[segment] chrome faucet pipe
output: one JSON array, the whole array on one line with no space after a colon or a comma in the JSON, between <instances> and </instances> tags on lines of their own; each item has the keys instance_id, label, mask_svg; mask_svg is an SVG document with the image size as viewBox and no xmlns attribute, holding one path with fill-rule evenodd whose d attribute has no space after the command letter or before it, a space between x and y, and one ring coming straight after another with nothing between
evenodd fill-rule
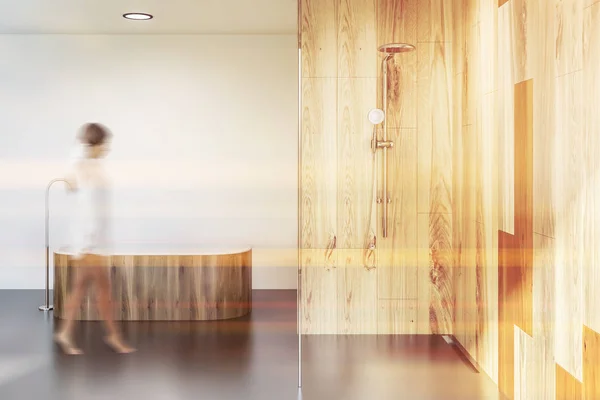
<instances>
[{"instance_id":1,"label":"chrome faucet pipe","mask_svg":"<svg viewBox=\"0 0 600 400\"><path fill-rule=\"evenodd\" d=\"M39 310L47 312L48 311L53 310L53 305L49 305L49 193L50 189L54 183L59 182L65 182L67 186L71 189L72 187L66 179L60 178L58 179L54 179L50 181L46 189L45 196L45 243L46 259L45 282L45 305L38 307Z\"/></svg>"}]
</instances>

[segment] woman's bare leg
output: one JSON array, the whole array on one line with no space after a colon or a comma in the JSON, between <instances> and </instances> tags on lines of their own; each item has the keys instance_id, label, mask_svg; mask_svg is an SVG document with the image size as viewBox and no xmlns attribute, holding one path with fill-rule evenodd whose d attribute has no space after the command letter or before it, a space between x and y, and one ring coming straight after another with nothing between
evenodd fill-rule
<instances>
[{"instance_id":1,"label":"woman's bare leg","mask_svg":"<svg viewBox=\"0 0 600 400\"><path fill-rule=\"evenodd\" d=\"M75 355L82 354L83 352L73 344L72 338L75 316L85 294L90 277L89 271L85 268L79 268L77 267L73 269L75 273L75 281L69 298L65 306L65 316L60 329L55 336L55 340L66 354Z\"/></svg>"},{"instance_id":2,"label":"woman's bare leg","mask_svg":"<svg viewBox=\"0 0 600 400\"><path fill-rule=\"evenodd\" d=\"M94 267L95 273L96 292L98 308L99 312L104 324L107 335L105 338L105 342L115 351L119 353L130 353L136 350L125 344L117 327L113 318L112 313L110 297L110 283L106 266L101 264L99 267ZM103 262L103 260L98 261Z\"/></svg>"}]
</instances>

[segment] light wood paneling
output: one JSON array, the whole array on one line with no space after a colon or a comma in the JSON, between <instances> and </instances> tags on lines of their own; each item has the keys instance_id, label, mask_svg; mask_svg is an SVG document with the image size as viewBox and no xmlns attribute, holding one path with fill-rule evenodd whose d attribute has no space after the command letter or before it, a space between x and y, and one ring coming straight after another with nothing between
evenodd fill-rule
<instances>
[{"instance_id":1,"label":"light wood paneling","mask_svg":"<svg viewBox=\"0 0 600 400\"><path fill-rule=\"evenodd\" d=\"M498 121L498 190L499 202L498 206L499 220L499 229L505 232L514 234L514 80L515 80L512 66L510 5L505 5L498 11L498 59L499 63L498 70L498 111L497 115Z\"/></svg>"},{"instance_id":2,"label":"light wood paneling","mask_svg":"<svg viewBox=\"0 0 600 400\"><path fill-rule=\"evenodd\" d=\"M301 155L302 159L301 172L302 187L301 192L301 249L327 249L336 234L337 222L337 125L336 117L337 113L337 79L306 78L302 80L302 122Z\"/></svg>"},{"instance_id":3,"label":"light wood paneling","mask_svg":"<svg viewBox=\"0 0 600 400\"><path fill-rule=\"evenodd\" d=\"M555 60L556 46L555 38L556 5L551 1L536 2L528 0L532 5L531 10L536 20L535 24L531 27L534 38L531 42L533 48L528 49L535 58L533 71L535 75L534 96L535 100L534 115L534 148L534 232L555 238L555 208L553 192L553 170L557 162L553 157L553 150L554 142L557 132L555 125L555 108L556 64Z\"/></svg>"},{"instance_id":4,"label":"light wood paneling","mask_svg":"<svg viewBox=\"0 0 600 400\"><path fill-rule=\"evenodd\" d=\"M375 213L370 213L374 206L373 189L376 176L375 171L374 158L370 149L370 143L372 126L363 111L371 109L375 103L376 85L376 78L339 78L338 85L338 159L337 202L338 206L337 241L339 269L337 275L338 333L377 333L377 259L366 260L367 248L376 241Z\"/></svg>"},{"instance_id":5,"label":"light wood paneling","mask_svg":"<svg viewBox=\"0 0 600 400\"><path fill-rule=\"evenodd\" d=\"M535 13L534 2L530 0L510 0L508 4L509 12L508 16L510 29L510 39L511 57L513 69L514 84L532 79L533 68L533 64L535 60L534 51L536 45L535 41Z\"/></svg>"},{"instance_id":6,"label":"light wood paneling","mask_svg":"<svg viewBox=\"0 0 600 400\"><path fill-rule=\"evenodd\" d=\"M450 42L452 37L452 7L451 2L444 0L419 0L418 7L418 43L431 42Z\"/></svg>"},{"instance_id":7,"label":"light wood paneling","mask_svg":"<svg viewBox=\"0 0 600 400\"><path fill-rule=\"evenodd\" d=\"M600 398L600 334L584 325L583 330L583 340L584 346L583 361L584 399L587 400Z\"/></svg>"},{"instance_id":8,"label":"light wood paneling","mask_svg":"<svg viewBox=\"0 0 600 400\"><path fill-rule=\"evenodd\" d=\"M337 31L337 26L338 0L302 0L301 9L302 15L301 19L302 57L302 69L301 74L302 78L325 77L329 77L333 78L337 77L337 56L338 52Z\"/></svg>"},{"instance_id":9,"label":"light wood paneling","mask_svg":"<svg viewBox=\"0 0 600 400\"><path fill-rule=\"evenodd\" d=\"M308 78L302 80L301 182L302 180L300 211L301 215L300 234L302 278L302 328L305 333L337 333L337 253L335 249L337 236L337 79Z\"/></svg>"},{"instance_id":10,"label":"light wood paneling","mask_svg":"<svg viewBox=\"0 0 600 400\"><path fill-rule=\"evenodd\" d=\"M582 72L560 76L557 81L556 124L559 134L556 138L556 153L553 159L562 160L559 168L555 168L554 185L556 192L556 247L555 294L556 340L555 354L556 362L578 380L582 380L582 344L581 327L583 323L583 269L585 264L584 231L586 215L586 199L584 194L586 177L584 151L585 141L582 123L583 106L581 102L582 84Z\"/></svg>"},{"instance_id":11,"label":"light wood paneling","mask_svg":"<svg viewBox=\"0 0 600 400\"><path fill-rule=\"evenodd\" d=\"M359 77L377 77L377 54L375 50L377 46L377 31L375 27L376 19L376 0L341 0L337 2L338 16L337 55L338 53L337 74L338 78Z\"/></svg>"},{"instance_id":12,"label":"light wood paneling","mask_svg":"<svg viewBox=\"0 0 600 400\"><path fill-rule=\"evenodd\" d=\"M583 69L583 52L582 48L583 44L582 38L583 34L583 16L584 0L556 0L556 21L555 25L556 45L556 74L560 76Z\"/></svg>"},{"instance_id":13,"label":"light wood paneling","mask_svg":"<svg viewBox=\"0 0 600 400\"><path fill-rule=\"evenodd\" d=\"M418 153L419 157L418 172L418 212L423 213L440 213L447 214L451 212L452 153L451 119L452 77L450 72L451 64L451 45L446 43L421 43L417 51L419 60L418 75L418 103L429 106L419 108L418 117L419 132L418 137Z\"/></svg>"},{"instance_id":14,"label":"light wood paneling","mask_svg":"<svg viewBox=\"0 0 600 400\"><path fill-rule=\"evenodd\" d=\"M417 52L411 52L397 55L388 61L388 82L387 125L389 129L400 128L417 128L417 102L415 101L417 93ZM377 15L377 47L389 43L407 43L416 45L417 29L417 0L378 0ZM382 90L382 79L378 85L378 100L381 104ZM377 62L381 62L384 55L380 54ZM382 74L378 65L380 79Z\"/></svg>"},{"instance_id":15,"label":"light wood paneling","mask_svg":"<svg viewBox=\"0 0 600 400\"><path fill-rule=\"evenodd\" d=\"M536 346L536 355L534 367L536 374L535 382L537 398L542 399L555 399L556 382L556 372L554 354L555 339L554 334L555 316L554 277L556 263L554 252L555 244L554 239L538 234L534 234L534 258L533 262L534 268L533 275L534 279L533 292L533 335Z\"/></svg>"},{"instance_id":16,"label":"light wood paneling","mask_svg":"<svg viewBox=\"0 0 600 400\"><path fill-rule=\"evenodd\" d=\"M345 249L340 251L338 256L339 268L337 274L337 303L338 313L337 334L376 334L378 325L377 271L364 264L364 249Z\"/></svg>"},{"instance_id":17,"label":"light wood paneling","mask_svg":"<svg viewBox=\"0 0 600 400\"><path fill-rule=\"evenodd\" d=\"M418 219L418 241L419 254L418 263L419 269L418 280L418 313L419 333L452 334L453 312L453 296L451 238L451 214L419 214Z\"/></svg>"},{"instance_id":18,"label":"light wood paneling","mask_svg":"<svg viewBox=\"0 0 600 400\"><path fill-rule=\"evenodd\" d=\"M383 300L379 299L378 320L378 334L395 334L400 331L404 334L417 334L417 300Z\"/></svg>"},{"instance_id":19,"label":"light wood paneling","mask_svg":"<svg viewBox=\"0 0 600 400\"><path fill-rule=\"evenodd\" d=\"M498 58L498 40L497 36L498 30L498 9L496 5L496 0L482 0L480 6L480 22L478 26L479 31L478 34L481 46L478 52L480 58L481 70L481 89L484 94L488 94L497 90L498 86L497 74Z\"/></svg>"},{"instance_id":20,"label":"light wood paneling","mask_svg":"<svg viewBox=\"0 0 600 400\"><path fill-rule=\"evenodd\" d=\"M383 239L382 230L381 215L377 215L377 231L379 255L378 268L378 294L380 299L417 299L417 241L417 204L416 199L417 177L417 129L390 129L388 135L395 144L395 148L388 153L388 161L389 165L388 174L389 189L392 201L388 208L388 237Z\"/></svg>"},{"instance_id":21,"label":"light wood paneling","mask_svg":"<svg viewBox=\"0 0 600 400\"><path fill-rule=\"evenodd\" d=\"M382 323L389 329L415 329L410 320L399 321L411 314L393 311L387 323L377 316L378 300L423 299L416 304L415 313L425 315L424 323L415 318L417 330L423 325L427 332L451 333L453 303L451 273L452 257L439 255L451 249L452 124L452 29L452 7L441 0L422 1L416 0L312 0L301 3L302 109L300 233L301 259L306 270L303 274L303 306L310 318L304 323L306 333L374 333ZM381 102L381 55L376 49L389 41L416 44L417 52L395 56L388 64L388 106L387 121L390 137L396 145L389 153L389 184L392 200L389 219L390 237L384 239L381 234L381 205L370 216L373 179L369 177L371 127L367 122L367 112ZM426 218L424 246L426 268L419 274L418 246L419 229L417 216L420 211ZM381 189L380 164L376 188Z\"/></svg>"},{"instance_id":22,"label":"light wood paneling","mask_svg":"<svg viewBox=\"0 0 600 400\"><path fill-rule=\"evenodd\" d=\"M533 106L533 81L529 80L515 85L515 235L519 252L520 283L521 287L520 297L521 305L520 318L514 321L528 335L533 336L532 298L533 276Z\"/></svg>"},{"instance_id":23,"label":"light wood paneling","mask_svg":"<svg viewBox=\"0 0 600 400\"><path fill-rule=\"evenodd\" d=\"M337 244L338 249L360 249L367 248L369 244L374 238L376 232L375 215L370 213L374 206L375 199L373 197L376 174L374 163L375 159L370 148L372 126L367 118L365 112L374 106L376 93L376 78L342 78L338 80L337 113L337 129L331 132L337 132L337 184L337 224L338 239Z\"/></svg>"},{"instance_id":24,"label":"light wood paneling","mask_svg":"<svg viewBox=\"0 0 600 400\"><path fill-rule=\"evenodd\" d=\"M600 157L597 156L600 152L600 72L598 68L600 64L600 2L585 10L584 43L583 91L584 123L586 158L586 202L587 206L585 216L585 262L584 274L585 290L584 294L585 308L585 324L596 332L600 332L600 314L598 307L600 300L600 253L597 246L600 241Z\"/></svg>"},{"instance_id":25,"label":"light wood paneling","mask_svg":"<svg viewBox=\"0 0 600 400\"><path fill-rule=\"evenodd\" d=\"M514 399L524 399L522 400L537 398L535 394L534 375L534 369L533 369L535 353L533 338L515 326L514 331L515 355L514 378L515 394Z\"/></svg>"},{"instance_id":26,"label":"light wood paneling","mask_svg":"<svg viewBox=\"0 0 600 400\"><path fill-rule=\"evenodd\" d=\"M117 255L109 257L96 257L84 260L86 266L81 266L82 261L75 261L71 257L55 253L55 284L54 288L55 308L54 315L62 319L65 315L64 306L79 268L94 266L104 266L112 281L111 293L112 315L115 320L219 320L239 317L248 314L251 310L251 276L252 252L249 251L237 254L176 256L172 255ZM80 320L101 320L93 291L84 297L75 319Z\"/></svg>"},{"instance_id":27,"label":"light wood paneling","mask_svg":"<svg viewBox=\"0 0 600 400\"><path fill-rule=\"evenodd\" d=\"M306 334L336 334L338 330L338 317L337 313L338 289L337 275L338 251L334 249L301 249L302 287L302 331Z\"/></svg>"},{"instance_id":28,"label":"light wood paneling","mask_svg":"<svg viewBox=\"0 0 600 400\"><path fill-rule=\"evenodd\" d=\"M582 383L565 370L560 366L560 365L556 364L556 400L583 400Z\"/></svg>"}]
</instances>

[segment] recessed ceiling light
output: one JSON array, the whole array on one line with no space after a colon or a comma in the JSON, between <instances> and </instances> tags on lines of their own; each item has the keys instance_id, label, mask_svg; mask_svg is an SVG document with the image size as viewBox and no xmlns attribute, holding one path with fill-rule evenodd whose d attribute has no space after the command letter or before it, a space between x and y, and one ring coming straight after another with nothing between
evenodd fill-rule
<instances>
[{"instance_id":1,"label":"recessed ceiling light","mask_svg":"<svg viewBox=\"0 0 600 400\"><path fill-rule=\"evenodd\" d=\"M127 13L123 15L124 18L132 20L148 20L153 18L153 16L149 14L143 13Z\"/></svg>"}]
</instances>

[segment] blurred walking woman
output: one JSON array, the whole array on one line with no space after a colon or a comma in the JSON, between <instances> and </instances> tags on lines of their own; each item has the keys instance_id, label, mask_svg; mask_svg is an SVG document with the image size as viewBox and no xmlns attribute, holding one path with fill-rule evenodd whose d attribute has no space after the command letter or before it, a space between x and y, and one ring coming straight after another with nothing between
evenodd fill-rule
<instances>
[{"instance_id":1,"label":"blurred walking woman","mask_svg":"<svg viewBox=\"0 0 600 400\"><path fill-rule=\"evenodd\" d=\"M108 146L111 135L107 128L99 124L91 123L83 126L79 136L82 152L72 165L71 176L67 178L77 198L77 204L74 216L73 256L74 260L74 282L70 296L66 303L65 319L54 339L66 354L82 354L81 350L74 345L73 338L74 318L89 285L94 284L99 314L104 323L106 331L105 341L115 352L128 353L135 350L125 344L113 320L110 302L110 289L108 255L109 194L110 183L103 167L103 159L109 150Z\"/></svg>"}]
</instances>

